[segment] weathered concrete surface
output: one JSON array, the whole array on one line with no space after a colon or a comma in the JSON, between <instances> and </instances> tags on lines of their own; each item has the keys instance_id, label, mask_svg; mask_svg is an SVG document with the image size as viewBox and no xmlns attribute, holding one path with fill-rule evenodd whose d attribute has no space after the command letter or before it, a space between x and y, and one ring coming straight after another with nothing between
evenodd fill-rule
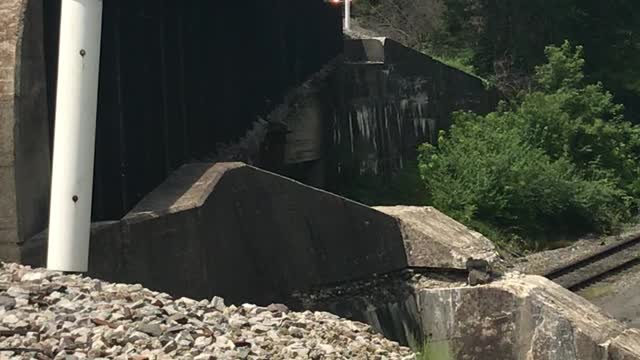
<instances>
[{"instance_id":1,"label":"weathered concrete surface","mask_svg":"<svg viewBox=\"0 0 640 360\"><path fill-rule=\"evenodd\" d=\"M398 219L401 225L409 266L418 267L466 269L466 260L471 257L475 259L484 259L491 263L499 262L499 256L493 243L481 234L470 229L432 207L395 206L393 207L374 207L375 209L392 216Z\"/></svg>"},{"instance_id":2,"label":"weathered concrete surface","mask_svg":"<svg viewBox=\"0 0 640 360\"><path fill-rule=\"evenodd\" d=\"M405 274L396 273L387 276L373 277L350 283L313 289L307 292L296 292L287 300L287 304L297 311L309 310L316 311L326 311L345 318L370 324L374 329L388 338L406 345L422 345L424 331L422 330L419 307L416 301L415 288Z\"/></svg>"},{"instance_id":3,"label":"weathered concrete surface","mask_svg":"<svg viewBox=\"0 0 640 360\"><path fill-rule=\"evenodd\" d=\"M43 32L43 1L35 0L29 0L25 9L22 38L20 43L19 70L16 74L19 78L16 97L15 138L15 169L18 216L19 240L23 242L40 232L47 226L49 206L51 156L50 149L50 129L48 119L44 46L42 42Z\"/></svg>"},{"instance_id":4,"label":"weathered concrete surface","mask_svg":"<svg viewBox=\"0 0 640 360\"><path fill-rule=\"evenodd\" d=\"M23 5L23 1L14 0L0 2L0 190L0 245L6 252L2 252L4 260L18 260L14 244L18 242L17 210L15 184L15 154L14 150L15 104L15 72L19 33L20 15Z\"/></svg>"},{"instance_id":5,"label":"weathered concrete surface","mask_svg":"<svg viewBox=\"0 0 640 360\"><path fill-rule=\"evenodd\" d=\"M7 0L0 2L0 260L19 261L20 257L17 244L41 231L46 222L48 202L49 150L45 84L45 71L42 37L42 1Z\"/></svg>"},{"instance_id":6,"label":"weathered concrete surface","mask_svg":"<svg viewBox=\"0 0 640 360\"><path fill-rule=\"evenodd\" d=\"M448 129L451 124L451 113L458 110L468 110L483 113L493 110L498 100L497 91L488 88L482 79L453 68L430 57L384 37L345 40L345 63L332 78L333 99L331 105L334 113L327 126L330 131L327 143L327 170L330 175L327 188L337 193L349 193L356 179L369 176L388 178L417 160L417 146L425 142L436 143L438 131Z\"/></svg>"},{"instance_id":7,"label":"weathered concrete surface","mask_svg":"<svg viewBox=\"0 0 640 360\"><path fill-rule=\"evenodd\" d=\"M623 324L605 315L603 311L589 302L546 279L535 276L520 276L484 286L444 289L425 289L417 291L418 306L421 310L422 326L434 347L447 354L449 359L540 359L559 360L582 359L640 359L640 331L626 328Z\"/></svg>"},{"instance_id":8,"label":"weathered concrete surface","mask_svg":"<svg viewBox=\"0 0 640 360\"><path fill-rule=\"evenodd\" d=\"M267 303L278 300L295 290L303 290L332 283L349 281L379 273L385 273L405 268L407 264L398 222L394 218L357 203L256 168L239 163L185 164L164 183L150 194L120 222L96 226L92 236L90 250L90 275L113 281L140 283L151 288L178 295L205 298L215 295L222 296L232 302ZM41 265L44 258L42 246L29 249L28 265Z\"/></svg>"},{"instance_id":9,"label":"weathered concrete surface","mask_svg":"<svg viewBox=\"0 0 640 360\"><path fill-rule=\"evenodd\" d=\"M122 272L122 259L125 250L122 233L123 229L119 221L110 221L108 222L95 222L91 224L90 235L90 242L89 272L94 278L109 279ZM46 265L48 230L44 230L20 246L20 254L24 264L32 265L42 267Z\"/></svg>"},{"instance_id":10,"label":"weathered concrete surface","mask_svg":"<svg viewBox=\"0 0 640 360\"><path fill-rule=\"evenodd\" d=\"M429 358L441 360L597 360L640 359L640 330L630 329L607 315L599 308L582 298L542 277L509 274L501 281L477 287L462 286L456 281L446 284L430 284L434 280L426 279L418 281L389 280L381 283L370 282L367 290L353 290L351 284L336 288L320 290L300 296L303 308L314 310L328 310L340 316L367 322L384 335L405 344L421 344L427 338Z\"/></svg>"},{"instance_id":11,"label":"weathered concrete surface","mask_svg":"<svg viewBox=\"0 0 640 360\"><path fill-rule=\"evenodd\" d=\"M344 52L345 62L350 63L385 63L385 49L384 47L385 37L378 37L376 38L350 39L345 39L344 44Z\"/></svg>"},{"instance_id":12,"label":"weathered concrete surface","mask_svg":"<svg viewBox=\"0 0 640 360\"><path fill-rule=\"evenodd\" d=\"M497 102L497 92L486 87L482 79L453 68L384 37L361 39L345 39L343 56L338 64L331 63L313 76L299 88L292 91L280 106L269 115L269 119L284 124L289 132L286 136L285 152L272 162L282 166L267 166L277 172L340 194L351 194L358 181L373 176L388 180L399 171L417 160L417 145L436 141L438 131L450 128L452 111L469 110L484 113L492 110Z\"/></svg>"}]
</instances>

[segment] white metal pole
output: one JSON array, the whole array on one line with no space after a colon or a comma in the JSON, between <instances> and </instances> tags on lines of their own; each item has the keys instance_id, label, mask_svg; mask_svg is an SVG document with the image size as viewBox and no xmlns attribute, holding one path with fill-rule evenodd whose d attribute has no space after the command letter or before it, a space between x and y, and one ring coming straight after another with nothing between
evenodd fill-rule
<instances>
[{"instance_id":1,"label":"white metal pole","mask_svg":"<svg viewBox=\"0 0 640 360\"><path fill-rule=\"evenodd\" d=\"M344 29L346 30L350 30L350 14L351 0L344 0L345 5L344 18Z\"/></svg>"},{"instance_id":2,"label":"white metal pole","mask_svg":"<svg viewBox=\"0 0 640 360\"><path fill-rule=\"evenodd\" d=\"M91 215L96 122L98 94L98 81L101 35L103 0L62 0L57 90L50 211L47 267L52 270L75 272L86 272L88 268L89 242Z\"/></svg>"}]
</instances>

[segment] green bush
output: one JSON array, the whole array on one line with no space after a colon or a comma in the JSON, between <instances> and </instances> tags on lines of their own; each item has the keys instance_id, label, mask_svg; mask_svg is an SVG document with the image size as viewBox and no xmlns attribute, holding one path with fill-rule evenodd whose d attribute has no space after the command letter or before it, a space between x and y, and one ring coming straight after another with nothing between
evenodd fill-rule
<instances>
[{"instance_id":1,"label":"green bush","mask_svg":"<svg viewBox=\"0 0 640 360\"><path fill-rule=\"evenodd\" d=\"M407 162L403 168L395 172L389 179L376 174L370 173L361 175L351 179L348 188L339 189L338 192L349 198L371 206L380 206L399 205L397 204L422 206L427 205L427 197L425 189L418 170L418 163L414 161L412 162Z\"/></svg>"},{"instance_id":2,"label":"green bush","mask_svg":"<svg viewBox=\"0 0 640 360\"><path fill-rule=\"evenodd\" d=\"M423 342L419 344L413 344L411 347L416 354L416 360L451 360L456 358L455 352L450 342L446 340L442 341L434 341L429 338L425 338Z\"/></svg>"},{"instance_id":3,"label":"green bush","mask_svg":"<svg viewBox=\"0 0 640 360\"><path fill-rule=\"evenodd\" d=\"M613 103L611 94L603 90L600 84L583 85L582 67L584 63L580 46L574 49L566 41L561 47L547 47L548 63L536 69L537 90L520 96L511 104L502 103L497 111L485 116L462 112L454 114L454 125L448 132L440 134L438 145L425 144L420 147L419 168L432 204L451 216L471 226L489 228L511 239L529 239L529 246L535 246L537 240L593 231L602 232L611 231L634 213L640 196L640 130L622 119L622 107Z\"/></svg>"}]
</instances>

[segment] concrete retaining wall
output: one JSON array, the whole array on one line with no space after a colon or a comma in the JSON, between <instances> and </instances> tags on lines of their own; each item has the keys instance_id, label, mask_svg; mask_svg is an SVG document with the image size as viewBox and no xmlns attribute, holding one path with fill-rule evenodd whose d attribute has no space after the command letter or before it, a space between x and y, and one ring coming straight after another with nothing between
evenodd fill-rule
<instances>
[{"instance_id":1,"label":"concrete retaining wall","mask_svg":"<svg viewBox=\"0 0 640 360\"><path fill-rule=\"evenodd\" d=\"M205 298L215 295L222 296L231 302L267 303L280 300L295 290L306 290L328 284L348 281L406 268L407 262L402 236L396 219L365 206L262 170L238 163L184 165L164 183L150 194L121 221L95 224L91 240L90 275L111 281L141 283L150 288L182 296ZM47 235L43 233L24 248L25 263L43 265Z\"/></svg>"},{"instance_id":2,"label":"concrete retaining wall","mask_svg":"<svg viewBox=\"0 0 640 360\"><path fill-rule=\"evenodd\" d=\"M406 166L416 161L418 145L427 142L436 143L438 131L450 128L452 111L471 110L482 114L493 110L498 100L497 92L489 88L482 79L453 68L389 39L383 38L345 39L343 59L328 72L321 72L294 92L271 117L286 124L291 132L287 138L287 152L282 161L283 167L273 169L307 183L342 194L350 194L353 187L365 176L379 176L387 180Z\"/></svg>"},{"instance_id":3,"label":"concrete retaining wall","mask_svg":"<svg viewBox=\"0 0 640 360\"><path fill-rule=\"evenodd\" d=\"M486 86L482 79L450 67L425 55L402 45L390 39L375 38L371 39L354 39L345 41L345 64L337 75L333 108L334 113L327 126L331 131L327 145L330 170L337 176L329 182L328 187L341 193L357 178L365 174L388 177L416 160L417 147L424 142L436 143L439 130L448 129L451 125L451 113L458 110L470 110L481 113L492 111L497 102L497 93Z\"/></svg>"},{"instance_id":4,"label":"concrete retaining wall","mask_svg":"<svg viewBox=\"0 0 640 360\"><path fill-rule=\"evenodd\" d=\"M42 1L8 0L0 2L0 260L19 260L18 244L42 230L47 225L50 160L49 145L49 131L47 119L47 103L45 85L45 68L42 38Z\"/></svg>"}]
</instances>

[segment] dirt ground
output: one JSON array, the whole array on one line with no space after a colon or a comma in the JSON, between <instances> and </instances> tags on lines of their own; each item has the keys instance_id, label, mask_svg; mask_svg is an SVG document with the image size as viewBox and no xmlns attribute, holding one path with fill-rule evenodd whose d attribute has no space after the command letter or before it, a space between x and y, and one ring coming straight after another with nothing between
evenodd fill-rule
<instances>
[{"instance_id":1,"label":"dirt ground","mask_svg":"<svg viewBox=\"0 0 640 360\"><path fill-rule=\"evenodd\" d=\"M601 237L591 236L582 238L568 246L555 249L530 254L524 257L506 259L512 266L511 270L529 274L542 274L546 271L566 264L595 252L604 247L625 239L631 237L640 236L640 224L629 226L621 233L613 236Z\"/></svg>"},{"instance_id":2,"label":"dirt ground","mask_svg":"<svg viewBox=\"0 0 640 360\"><path fill-rule=\"evenodd\" d=\"M640 328L640 265L623 272L587 288L581 290L577 293L607 311L610 315L632 327Z\"/></svg>"},{"instance_id":3,"label":"dirt ground","mask_svg":"<svg viewBox=\"0 0 640 360\"><path fill-rule=\"evenodd\" d=\"M619 273L585 289L581 290L577 293L602 308L612 316L632 327L640 328L640 265ZM532 254L520 259L513 259L511 262L513 266L512 270L530 274L541 274L548 270L576 260L598 250L605 246L629 237L640 235L640 224L627 229L621 235L602 238L585 238L567 247Z\"/></svg>"}]
</instances>

